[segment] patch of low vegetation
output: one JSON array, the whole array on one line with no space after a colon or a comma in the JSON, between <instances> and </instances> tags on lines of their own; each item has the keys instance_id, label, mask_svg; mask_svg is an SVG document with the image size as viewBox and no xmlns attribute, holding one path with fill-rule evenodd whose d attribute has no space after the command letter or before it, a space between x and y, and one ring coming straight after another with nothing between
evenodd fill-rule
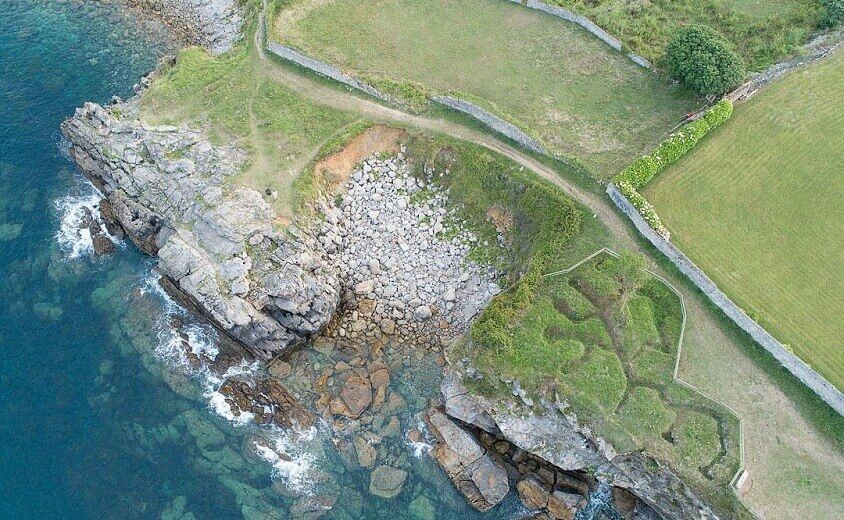
<instances>
[{"instance_id":1,"label":"patch of low vegetation","mask_svg":"<svg viewBox=\"0 0 844 520\"><path fill-rule=\"evenodd\" d=\"M844 349L840 348L844 331L844 280L839 273L844 260L844 216L841 202L844 198L841 152L844 147L844 107L839 101L844 95L844 53L839 51L824 61L795 70L736 107L733 117L696 148L662 173L644 189L643 194L652 202L673 234L673 241L727 293L735 302L839 389L844 389Z\"/></svg>"},{"instance_id":2,"label":"patch of low vegetation","mask_svg":"<svg viewBox=\"0 0 844 520\"><path fill-rule=\"evenodd\" d=\"M841 0L787 0L769 1L747 0L653 0L647 1L611 0L547 0L556 4L584 15L618 38L635 52L658 64L662 63L666 47L678 29L689 24L707 25L721 33L744 60L750 70L761 70L797 50L818 27L829 26L835 23L835 9L827 7Z\"/></svg>"},{"instance_id":3,"label":"patch of low vegetation","mask_svg":"<svg viewBox=\"0 0 844 520\"><path fill-rule=\"evenodd\" d=\"M382 89L422 108L424 95L449 94L462 97L507 120L540 141L552 153L582 161L597 178L606 179L643 150L653 147L687 112L699 104L699 99L690 91L637 66L622 53L617 52L577 25L503 0L439 0L424 2L409 0L377 0L363 3L353 0L296 0L277 13L271 38L334 65L353 76L374 82Z\"/></svg>"},{"instance_id":4,"label":"patch of low vegetation","mask_svg":"<svg viewBox=\"0 0 844 520\"><path fill-rule=\"evenodd\" d=\"M215 143L236 143L248 152L248 163L240 174L231 181L233 185L250 187L263 194L282 218L290 218L308 194L309 185L295 180L325 142L342 133L343 129L359 118L355 115L315 104L301 97L286 87L265 76L259 65L255 50L251 43L245 43L223 56L215 57L198 47L186 48L179 53L176 63L165 69L161 75L142 96L142 119L153 124L185 124L204 129Z\"/></svg>"}]
</instances>

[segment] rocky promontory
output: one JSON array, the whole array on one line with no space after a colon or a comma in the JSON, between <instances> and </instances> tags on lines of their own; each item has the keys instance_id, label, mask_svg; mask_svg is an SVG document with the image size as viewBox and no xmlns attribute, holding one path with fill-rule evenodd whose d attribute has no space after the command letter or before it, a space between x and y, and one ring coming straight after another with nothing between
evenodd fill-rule
<instances>
[{"instance_id":1,"label":"rocky promontory","mask_svg":"<svg viewBox=\"0 0 844 520\"><path fill-rule=\"evenodd\" d=\"M229 180L243 166L244 152L233 146L214 147L201 133L184 127L149 127L140 121L137 99L105 108L89 102L61 126L70 144L70 156L107 198L105 220L117 222L138 248L159 258L159 268L170 284L212 321L256 357L267 360L308 339L332 318L339 302L338 270L326 260L324 249L315 238L291 228L282 233L273 226L274 212L256 191L231 186Z\"/></svg>"}]
</instances>

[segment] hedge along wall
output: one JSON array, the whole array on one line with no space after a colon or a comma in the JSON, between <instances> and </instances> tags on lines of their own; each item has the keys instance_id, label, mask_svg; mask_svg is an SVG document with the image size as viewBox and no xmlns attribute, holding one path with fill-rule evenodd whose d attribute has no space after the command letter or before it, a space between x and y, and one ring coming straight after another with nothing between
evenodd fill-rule
<instances>
[{"instance_id":1,"label":"hedge along wall","mask_svg":"<svg viewBox=\"0 0 844 520\"><path fill-rule=\"evenodd\" d=\"M606 43L613 48L619 51L624 52L623 44L617 39L585 17L560 7L549 5L537 0L510 0L510 1L531 9L537 10L556 17L581 26L592 34ZM630 60L644 68L650 69L651 65L649 61L642 57L629 51L626 55Z\"/></svg>"},{"instance_id":2,"label":"hedge along wall","mask_svg":"<svg viewBox=\"0 0 844 520\"><path fill-rule=\"evenodd\" d=\"M803 361L792 353L781 343L745 313L718 288L716 284L685 255L682 251L655 232L640 214L638 210L613 183L609 183L606 191L617 207L629 218L640 233L659 250L719 308L735 323L767 351L786 369L815 393L838 413L844 416L844 395L823 377Z\"/></svg>"},{"instance_id":3,"label":"hedge along wall","mask_svg":"<svg viewBox=\"0 0 844 520\"><path fill-rule=\"evenodd\" d=\"M650 154L639 157L621 171L612 179L617 189L636 210L648 225L664 240L670 240L670 233L664 225L652 204L638 191L669 165L673 164L692 149L706 135L729 119L733 110L733 103L727 99L722 99L706 111L697 119L683 126L658 145Z\"/></svg>"}]
</instances>

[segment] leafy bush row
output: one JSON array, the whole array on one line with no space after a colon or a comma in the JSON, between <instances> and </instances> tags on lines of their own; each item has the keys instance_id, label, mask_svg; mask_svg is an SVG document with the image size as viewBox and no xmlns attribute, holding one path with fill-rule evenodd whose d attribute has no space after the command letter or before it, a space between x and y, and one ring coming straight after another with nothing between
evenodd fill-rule
<instances>
[{"instance_id":1,"label":"leafy bush row","mask_svg":"<svg viewBox=\"0 0 844 520\"><path fill-rule=\"evenodd\" d=\"M660 236L666 240L670 240L670 233L664 225L652 204L643 196L627 181L620 181L616 185L620 192L627 198L640 214L643 218Z\"/></svg>"},{"instance_id":2,"label":"leafy bush row","mask_svg":"<svg viewBox=\"0 0 844 520\"><path fill-rule=\"evenodd\" d=\"M683 126L661 143L649 154L636 159L613 178L617 186L622 182L628 182L634 189L639 189L649 182L655 175L678 160L695 146L699 140L726 121L732 115L733 107L731 100L723 99L714 105L700 118Z\"/></svg>"}]
</instances>

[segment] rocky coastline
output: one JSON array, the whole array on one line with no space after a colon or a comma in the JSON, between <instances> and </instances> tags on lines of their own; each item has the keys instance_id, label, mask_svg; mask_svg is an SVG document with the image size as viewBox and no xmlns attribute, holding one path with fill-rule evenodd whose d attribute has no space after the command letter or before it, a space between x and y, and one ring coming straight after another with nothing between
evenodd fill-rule
<instances>
[{"instance_id":1,"label":"rocky coastline","mask_svg":"<svg viewBox=\"0 0 844 520\"><path fill-rule=\"evenodd\" d=\"M153 17L167 25L176 37L185 45L197 45L205 47L214 54L220 54L228 50L241 39L245 13L238 0L124 0L130 8L134 9L146 16Z\"/></svg>"},{"instance_id":2,"label":"rocky coastline","mask_svg":"<svg viewBox=\"0 0 844 520\"><path fill-rule=\"evenodd\" d=\"M215 325L227 347L219 359L190 358L191 363L206 365L222 373L242 359L261 362L265 370L257 380L227 379L219 391L233 415L284 428L309 427L321 419L331 425L339 449L371 472L370 493L387 499L397 496L407 476L406 444L433 442L432 455L472 506L484 512L498 505L513 487L536 518L572 519L582 508L605 507L608 518L718 518L666 467L638 453L619 455L554 405L537 406L516 390L512 399L492 400L469 392L461 381L467 367L450 363L445 350L466 332L473 319L500 290L495 270L468 259L477 238L466 230L450 207L447 192L434 181L444 173L430 170L415 174L402 146L364 159L330 194L314 202L320 218L279 228L273 210L260 192L234 186L230 179L245 165L246 153L235 145L216 146L198 129L146 125L140 118L139 97L102 106L88 102L61 126L71 157L103 195L98 214L84 220L99 255L115 250L109 236L129 239L141 250L157 258L164 289ZM161 16L179 30L186 42L203 45L213 52L224 52L239 39L244 15L236 2L227 0L132 0L130 4ZM395 379L425 364L446 375L422 400L424 423L403 433L397 410L405 403ZM606 506L594 506L599 489L609 493ZM322 361L311 362L315 351Z\"/></svg>"}]
</instances>

